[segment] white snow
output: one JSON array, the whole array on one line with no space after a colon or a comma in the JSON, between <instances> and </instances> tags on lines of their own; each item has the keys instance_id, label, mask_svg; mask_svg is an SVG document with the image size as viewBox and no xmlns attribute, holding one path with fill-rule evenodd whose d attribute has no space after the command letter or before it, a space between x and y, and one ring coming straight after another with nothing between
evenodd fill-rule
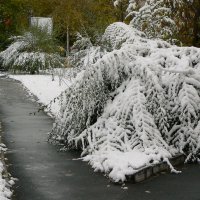
<instances>
[{"instance_id":1,"label":"white snow","mask_svg":"<svg viewBox=\"0 0 200 200\"><path fill-rule=\"evenodd\" d=\"M2 160L2 156L0 159L0 200L7 200L11 199L12 194L11 189L11 185L5 178L3 175L5 171L5 167ZM0 143L0 153L4 153L6 150L6 148L4 144ZM0 132L1 130L1 121L0 123Z\"/></svg>"},{"instance_id":2,"label":"white snow","mask_svg":"<svg viewBox=\"0 0 200 200\"><path fill-rule=\"evenodd\" d=\"M4 168L3 164L0 160L0 199L3 200L9 200L11 198L12 194L11 189L10 191L10 187L8 187L8 182L4 179L2 173L3 175Z\"/></svg>"},{"instance_id":3,"label":"white snow","mask_svg":"<svg viewBox=\"0 0 200 200\"><path fill-rule=\"evenodd\" d=\"M90 155L83 157L83 161L89 162L89 163L95 170L96 171L104 172L104 173L108 174L109 178L115 182L117 182L122 181L122 182L126 181L126 176L130 176L134 174L144 168L153 164L159 163L161 158L160 154L156 155L156 159L154 155L148 155L138 150L133 150L129 152L111 151L103 152L99 151ZM153 160L155 161L151 164L149 163Z\"/></svg>"},{"instance_id":4,"label":"white snow","mask_svg":"<svg viewBox=\"0 0 200 200\"><path fill-rule=\"evenodd\" d=\"M50 75L9 75L10 78L20 81L29 92L34 95L38 98L38 102L41 103L46 106L49 105L48 110L49 111L55 116L56 116L60 108L58 101L57 102L56 100L54 104L54 100L56 98L71 85L72 81L72 79L66 79L62 81L61 85L59 85L59 77L57 76L54 77L54 81L52 81L52 76Z\"/></svg>"},{"instance_id":5,"label":"white snow","mask_svg":"<svg viewBox=\"0 0 200 200\"><path fill-rule=\"evenodd\" d=\"M6 76L5 75L5 74L1 72L0 73L0 77Z\"/></svg>"}]
</instances>

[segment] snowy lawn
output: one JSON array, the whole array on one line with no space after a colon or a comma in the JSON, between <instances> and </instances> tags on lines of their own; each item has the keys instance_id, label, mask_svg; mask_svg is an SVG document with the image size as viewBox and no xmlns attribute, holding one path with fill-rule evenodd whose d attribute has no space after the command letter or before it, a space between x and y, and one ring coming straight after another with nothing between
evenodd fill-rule
<instances>
[{"instance_id":1,"label":"snowy lawn","mask_svg":"<svg viewBox=\"0 0 200 200\"><path fill-rule=\"evenodd\" d=\"M44 104L42 105L47 105L51 104L49 107L48 111L49 111L55 116L58 112L60 108L58 101L54 102L51 102L70 86L73 81L71 80L64 80L60 86L59 83L59 79L56 75L54 78L54 81L52 81L52 76L50 75L9 75L9 79L10 78L20 81L23 85L30 93L34 95L38 98L38 102Z\"/></svg>"}]
</instances>

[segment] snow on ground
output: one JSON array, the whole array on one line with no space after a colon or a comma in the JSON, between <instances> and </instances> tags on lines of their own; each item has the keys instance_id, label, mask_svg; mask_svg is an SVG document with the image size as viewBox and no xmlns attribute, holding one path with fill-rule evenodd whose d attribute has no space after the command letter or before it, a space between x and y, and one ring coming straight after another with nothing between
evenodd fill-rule
<instances>
[{"instance_id":1,"label":"snow on ground","mask_svg":"<svg viewBox=\"0 0 200 200\"><path fill-rule=\"evenodd\" d=\"M99 171L103 172L107 174L109 178L115 182L126 181L126 176L130 176L134 174L144 168L148 166L151 166L150 162L154 159L154 163L151 165L154 165L160 163L161 154L155 155L148 155L145 153L138 150L133 150L129 152L112 151L108 151L100 152L97 151L91 155L86 155L88 156L83 157L83 161L89 162L89 163L95 171Z\"/></svg>"},{"instance_id":2,"label":"snow on ground","mask_svg":"<svg viewBox=\"0 0 200 200\"><path fill-rule=\"evenodd\" d=\"M7 181L3 178L3 174L4 170L5 169L3 164L1 160L0 163L0 200L9 200L11 198L12 194L11 189L10 191L10 187Z\"/></svg>"},{"instance_id":3,"label":"snow on ground","mask_svg":"<svg viewBox=\"0 0 200 200\"><path fill-rule=\"evenodd\" d=\"M0 73L0 77L6 76L5 75L5 73L1 72Z\"/></svg>"},{"instance_id":4,"label":"snow on ground","mask_svg":"<svg viewBox=\"0 0 200 200\"><path fill-rule=\"evenodd\" d=\"M13 183L12 179L9 183L6 179L5 179L3 175L5 171L5 165L3 163L3 158L4 157L0 156L0 200L9 200L11 198L12 194L11 190L11 186ZM6 150L5 145L1 143L0 144L0 155ZM1 130L1 121L0 123L0 132ZM0 75L1 77L1 73Z\"/></svg>"},{"instance_id":5,"label":"snow on ground","mask_svg":"<svg viewBox=\"0 0 200 200\"><path fill-rule=\"evenodd\" d=\"M59 85L59 77L57 76L54 77L54 81L52 81L52 76L50 75L9 75L9 79L10 78L20 81L26 89L28 89L29 92L34 95L38 98L38 102L44 104L42 105L47 105L51 103L51 104L48 111L50 111L55 117L58 112L60 108L58 100L52 103L50 102L52 101L56 98L72 84L73 80L67 79L69 80L66 79L61 82L61 85Z\"/></svg>"}]
</instances>

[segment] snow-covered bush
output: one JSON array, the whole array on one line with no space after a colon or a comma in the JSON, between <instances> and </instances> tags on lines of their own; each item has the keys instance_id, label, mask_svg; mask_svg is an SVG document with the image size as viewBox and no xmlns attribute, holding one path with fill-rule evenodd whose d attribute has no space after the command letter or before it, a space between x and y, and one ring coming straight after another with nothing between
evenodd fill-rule
<instances>
[{"instance_id":1,"label":"snow-covered bush","mask_svg":"<svg viewBox=\"0 0 200 200\"><path fill-rule=\"evenodd\" d=\"M67 148L81 148L83 151L84 160L88 161L95 169L107 173L112 180L117 181L122 181L126 180L126 176L134 173L143 167L158 163L164 160L168 162L168 159L179 153L184 153L187 157L188 161L194 161L198 159L200 151L200 134L199 130L200 116L200 51L198 48L192 48L172 46L166 42L159 40L148 40L143 33L137 31L131 27L122 23L114 23L108 27L104 35L104 42L107 42L110 51L104 55L95 62L87 67L81 79L77 80L78 81L62 94L61 101L61 110L50 136L51 141L62 141Z\"/></svg>"},{"instance_id":2,"label":"snow-covered bush","mask_svg":"<svg viewBox=\"0 0 200 200\"><path fill-rule=\"evenodd\" d=\"M84 37L78 33L76 42L74 43L71 49L70 57L69 57L71 65L76 69L73 70L80 71L81 71L85 69L86 67L91 65L92 64L93 64L106 53L105 49L100 46L93 45L89 37Z\"/></svg>"},{"instance_id":3,"label":"snow-covered bush","mask_svg":"<svg viewBox=\"0 0 200 200\"><path fill-rule=\"evenodd\" d=\"M62 67L63 65L63 60L60 56L56 51L58 48L55 43L53 37L46 32L45 30L41 30L35 27L31 29L30 28L30 32L26 32L24 35L12 38L14 39L13 43L4 51L0 53L0 64L5 68L16 72L17 71L25 72L30 73L35 73L40 71L38 70L50 69L56 67Z\"/></svg>"}]
</instances>

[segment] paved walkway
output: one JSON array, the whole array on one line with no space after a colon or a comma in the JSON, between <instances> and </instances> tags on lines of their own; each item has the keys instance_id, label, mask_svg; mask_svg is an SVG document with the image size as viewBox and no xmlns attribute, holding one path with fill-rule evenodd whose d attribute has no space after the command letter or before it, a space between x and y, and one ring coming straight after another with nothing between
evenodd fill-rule
<instances>
[{"instance_id":1,"label":"paved walkway","mask_svg":"<svg viewBox=\"0 0 200 200\"><path fill-rule=\"evenodd\" d=\"M19 179L15 186L15 199L18 200L200 200L200 166L194 165L189 167L185 166L181 175L177 175L167 174L152 178L149 180L139 184L127 184L128 190L124 190L118 185L111 184L102 174L96 173L84 162L71 160L78 157L78 153L74 152L68 152L64 153L58 152L56 148L46 142L47 138L47 133L51 130L52 124L52 120L43 113L31 114L38 109L37 104L32 102L26 93L18 83L10 79L0 78L0 119L2 122L4 131L3 140L6 144L9 150L7 156L10 164L9 171L13 176Z\"/></svg>"}]
</instances>

